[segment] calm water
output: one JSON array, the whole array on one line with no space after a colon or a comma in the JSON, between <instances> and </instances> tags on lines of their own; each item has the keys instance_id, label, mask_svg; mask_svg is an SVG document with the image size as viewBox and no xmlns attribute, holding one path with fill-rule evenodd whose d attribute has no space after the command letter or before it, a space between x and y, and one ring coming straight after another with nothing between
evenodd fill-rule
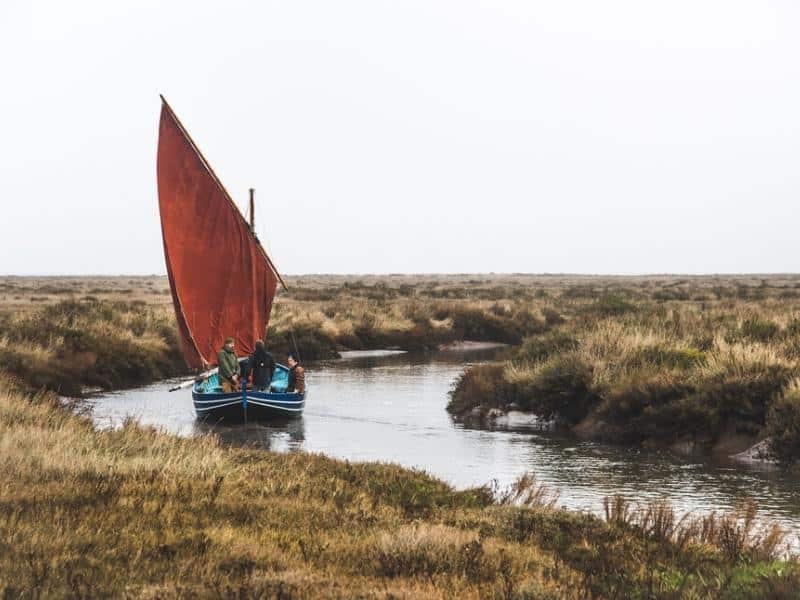
<instances>
[{"instance_id":1,"label":"calm water","mask_svg":"<svg viewBox=\"0 0 800 600\"><path fill-rule=\"evenodd\" d=\"M797 538L800 534L800 477L779 469L750 467L679 458L666 453L640 451L575 440L564 436L520 427L501 430L470 429L453 422L445 409L448 390L467 364L488 358L486 352L442 353L432 357L400 355L373 356L353 353L345 359L314 365L306 370L310 393L303 418L275 426L250 424L246 427L213 427L196 422L190 390L169 393L170 381L92 399L94 421L101 426L118 426L127 416L181 435L213 431L232 444L253 444L276 451L311 451L355 461L387 461L425 470L461 488L496 481L503 487L528 470L559 493L559 504L576 509L601 511L603 496L621 494L636 500L666 497L680 510L702 512L732 508L747 495L758 500L762 515L779 521Z\"/></svg>"}]
</instances>

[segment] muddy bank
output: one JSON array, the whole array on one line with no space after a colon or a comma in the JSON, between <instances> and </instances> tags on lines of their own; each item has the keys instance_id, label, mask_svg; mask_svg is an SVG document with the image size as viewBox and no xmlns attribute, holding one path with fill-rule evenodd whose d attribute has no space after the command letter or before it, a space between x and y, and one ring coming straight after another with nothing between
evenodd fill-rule
<instances>
[{"instance_id":1,"label":"muddy bank","mask_svg":"<svg viewBox=\"0 0 800 600\"><path fill-rule=\"evenodd\" d=\"M620 442L625 437L622 429L591 415L574 425L557 418L548 418L521 410L517 404L511 403L502 408L479 405L453 417L456 421L465 425L478 428L559 432L572 436L577 440L591 441L614 445L631 445ZM678 456L725 460L751 465L776 466L783 462L774 450L771 439L739 433L730 428L717 438L685 436L677 439L647 439L634 444L644 449L668 451Z\"/></svg>"},{"instance_id":2,"label":"muddy bank","mask_svg":"<svg viewBox=\"0 0 800 600\"><path fill-rule=\"evenodd\" d=\"M482 341L466 340L461 341L456 341L440 345L438 349L445 352L461 352L496 349L506 347L509 345L499 342Z\"/></svg>"}]
</instances>

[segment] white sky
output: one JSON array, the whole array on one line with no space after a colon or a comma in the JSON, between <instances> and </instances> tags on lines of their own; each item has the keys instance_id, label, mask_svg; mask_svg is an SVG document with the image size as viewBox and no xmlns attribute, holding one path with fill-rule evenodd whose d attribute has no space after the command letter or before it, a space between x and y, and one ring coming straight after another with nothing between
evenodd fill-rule
<instances>
[{"instance_id":1,"label":"white sky","mask_svg":"<svg viewBox=\"0 0 800 600\"><path fill-rule=\"evenodd\" d=\"M154 172L160 93L164 93L239 204L244 207L248 188L256 187L258 232L282 272L570 272L593 273L692 272L800 272L800 2L759 0L411 1L158 2L1 0L0 5L0 223L0 274L164 273Z\"/></svg>"}]
</instances>

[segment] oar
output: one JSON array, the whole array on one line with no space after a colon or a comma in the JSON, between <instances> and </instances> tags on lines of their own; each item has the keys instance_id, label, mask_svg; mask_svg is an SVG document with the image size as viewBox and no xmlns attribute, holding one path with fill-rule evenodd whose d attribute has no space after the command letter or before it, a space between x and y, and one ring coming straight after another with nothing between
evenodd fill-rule
<instances>
[{"instance_id":1,"label":"oar","mask_svg":"<svg viewBox=\"0 0 800 600\"><path fill-rule=\"evenodd\" d=\"M215 368L208 371L202 373L193 379L187 380L169 389L170 392L172 392L187 388L193 385L197 381L206 379L210 376L218 372L218 368Z\"/></svg>"},{"instance_id":2,"label":"oar","mask_svg":"<svg viewBox=\"0 0 800 600\"><path fill-rule=\"evenodd\" d=\"M177 385L169 389L169 392L172 392L187 388L193 385L197 381L206 379L212 375L218 373L218 366L212 369L201 373L192 379L184 381ZM248 357L240 357L238 360L240 363L248 359Z\"/></svg>"}]
</instances>

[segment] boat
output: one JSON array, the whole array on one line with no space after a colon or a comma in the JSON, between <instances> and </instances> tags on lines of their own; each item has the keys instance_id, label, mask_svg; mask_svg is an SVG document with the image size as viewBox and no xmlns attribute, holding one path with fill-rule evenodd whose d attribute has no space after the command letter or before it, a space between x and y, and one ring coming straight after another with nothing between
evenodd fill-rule
<instances>
[{"instance_id":1,"label":"boat","mask_svg":"<svg viewBox=\"0 0 800 600\"><path fill-rule=\"evenodd\" d=\"M294 417L302 413L305 405L305 394L289 393L284 392L288 381L288 367L277 364L270 388L271 392L261 392L250 389L239 392L223 393L218 381L218 374L212 374L194 383L192 393L196 414L203 420L212 419L219 422L238 422L250 419L268 421Z\"/></svg>"},{"instance_id":2,"label":"boat","mask_svg":"<svg viewBox=\"0 0 800 600\"><path fill-rule=\"evenodd\" d=\"M220 386L216 367L217 355L227 337L234 338L238 360L245 362L254 349L256 340L265 339L273 302L279 283L286 289L283 279L255 234L254 190L250 190L249 221L242 213L165 98L161 96L157 167L158 195L164 253L172 300L178 326L180 345L186 365L200 375L171 389L191 388L196 415L200 420L220 422L298 417L303 412L308 393L307 389L301 394L287 392L289 367L277 363L271 383L265 391L254 390L244 381L241 390L225 393Z\"/></svg>"}]
</instances>

